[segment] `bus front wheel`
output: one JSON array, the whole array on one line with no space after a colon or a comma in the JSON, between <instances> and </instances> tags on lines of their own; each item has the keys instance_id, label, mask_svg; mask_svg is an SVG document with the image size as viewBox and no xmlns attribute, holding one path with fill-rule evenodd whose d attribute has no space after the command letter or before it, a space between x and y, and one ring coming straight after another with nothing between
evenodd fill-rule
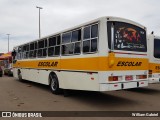
<instances>
[{"instance_id":1,"label":"bus front wheel","mask_svg":"<svg viewBox=\"0 0 160 120\"><path fill-rule=\"evenodd\" d=\"M18 70L18 80L21 81L22 81L22 75L20 70Z\"/></svg>"},{"instance_id":2,"label":"bus front wheel","mask_svg":"<svg viewBox=\"0 0 160 120\"><path fill-rule=\"evenodd\" d=\"M55 94L59 94L60 92L60 90L57 76L54 74L50 74L49 76L50 84L50 88L52 93Z\"/></svg>"}]
</instances>

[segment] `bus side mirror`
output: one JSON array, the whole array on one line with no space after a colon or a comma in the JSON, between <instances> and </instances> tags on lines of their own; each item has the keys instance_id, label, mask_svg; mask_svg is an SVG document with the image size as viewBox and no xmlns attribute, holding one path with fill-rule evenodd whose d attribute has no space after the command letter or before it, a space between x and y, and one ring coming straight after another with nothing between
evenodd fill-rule
<instances>
[{"instance_id":1,"label":"bus side mirror","mask_svg":"<svg viewBox=\"0 0 160 120\"><path fill-rule=\"evenodd\" d=\"M16 50L12 51L12 57L15 57L16 55L16 51L14 51Z\"/></svg>"},{"instance_id":2,"label":"bus side mirror","mask_svg":"<svg viewBox=\"0 0 160 120\"><path fill-rule=\"evenodd\" d=\"M154 34L154 31L152 31L151 34Z\"/></svg>"}]
</instances>

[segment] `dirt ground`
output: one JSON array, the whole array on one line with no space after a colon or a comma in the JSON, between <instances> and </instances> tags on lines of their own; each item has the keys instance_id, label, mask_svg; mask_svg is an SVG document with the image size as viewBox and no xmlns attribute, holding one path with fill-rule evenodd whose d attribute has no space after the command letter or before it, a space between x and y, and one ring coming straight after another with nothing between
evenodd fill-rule
<instances>
[{"instance_id":1,"label":"dirt ground","mask_svg":"<svg viewBox=\"0 0 160 120\"><path fill-rule=\"evenodd\" d=\"M143 88L139 88L128 90L113 91L100 93L100 92L77 91L72 91L70 96L68 97L64 97L63 94L59 95L55 95L51 93L48 86L35 83L27 81L23 82L19 82L19 81L12 77L8 77L4 76L0 78L0 111L160 111L160 83L156 84L151 84L147 87ZM100 119L96 117L95 117L91 119L93 120ZM68 120L71 120L75 118L73 118L67 117ZM121 118L113 118L117 120ZM149 120L151 118L145 118ZM50 119L52 118L48 118L46 119ZM77 118L75 119L79 119L81 118ZM92 118L88 118L86 119L90 119ZM154 118L156 119L158 120L158 118ZM0 120L2 120L1 117ZM25 118L28 119L30 118ZM135 118L130 118L133 119Z\"/></svg>"}]
</instances>

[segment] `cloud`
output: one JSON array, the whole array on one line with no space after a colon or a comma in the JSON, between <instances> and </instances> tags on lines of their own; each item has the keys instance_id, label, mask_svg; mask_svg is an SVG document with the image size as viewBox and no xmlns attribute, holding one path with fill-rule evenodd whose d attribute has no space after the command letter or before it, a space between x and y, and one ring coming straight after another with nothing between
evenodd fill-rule
<instances>
[{"instance_id":1,"label":"cloud","mask_svg":"<svg viewBox=\"0 0 160 120\"><path fill-rule=\"evenodd\" d=\"M132 1L124 0L34 0L30 1L20 0L1 0L0 3L0 43L1 47L0 48L0 52L7 52L7 33L11 33L10 38L11 41L10 46L10 50L16 45L30 41L38 38L38 10L35 6L40 6L44 8L41 11L41 29L42 37L74 26L102 16L116 16L126 18L135 21L144 25L148 28L148 33L155 30L155 34L160 35L160 18L159 14L160 8L159 6L160 2L159 0L136 0Z\"/></svg>"}]
</instances>

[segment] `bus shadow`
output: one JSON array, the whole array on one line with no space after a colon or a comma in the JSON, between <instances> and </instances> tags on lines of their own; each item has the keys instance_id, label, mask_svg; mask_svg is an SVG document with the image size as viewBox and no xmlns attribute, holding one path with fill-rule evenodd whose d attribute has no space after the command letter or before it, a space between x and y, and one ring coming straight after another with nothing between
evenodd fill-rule
<instances>
[{"instance_id":1,"label":"bus shadow","mask_svg":"<svg viewBox=\"0 0 160 120\"><path fill-rule=\"evenodd\" d=\"M160 94L160 90L151 88L134 88L132 89L128 89L125 91L137 92L138 93L151 94Z\"/></svg>"},{"instance_id":2,"label":"bus shadow","mask_svg":"<svg viewBox=\"0 0 160 120\"><path fill-rule=\"evenodd\" d=\"M135 105L139 104L139 102L122 96L122 97L114 95L111 95L112 92L114 92L115 95L116 92L120 92L121 91L110 91L109 94L106 92L105 93L103 92L86 91L75 90L69 90L69 95L65 98L68 99L73 99L77 101L82 102L85 104L90 104L98 107L100 106L104 107L103 106L109 107L116 106L118 107L121 106L123 107L125 105L130 106L132 103L132 105L137 104ZM23 80L23 82L22 82L25 86L30 87L35 87L41 90L45 90L46 92L50 93L50 91L49 86L37 83L31 81ZM63 92L59 95L62 96L63 96ZM19 81L17 80L17 82L21 82ZM117 95L119 95L118 93Z\"/></svg>"},{"instance_id":3,"label":"bus shadow","mask_svg":"<svg viewBox=\"0 0 160 120\"><path fill-rule=\"evenodd\" d=\"M42 84L30 81L26 80L24 80L20 81L16 79L15 81L16 81L25 85L25 86L30 88L31 87L36 87L36 88L44 90L50 92L49 86L47 85Z\"/></svg>"},{"instance_id":4,"label":"bus shadow","mask_svg":"<svg viewBox=\"0 0 160 120\"><path fill-rule=\"evenodd\" d=\"M122 96L121 98L121 96L111 95L111 90L109 94L100 92L84 91L72 91L71 97L70 95L69 97L71 98L84 103L90 104L96 106L103 106L105 109L105 105L107 107L117 106L117 108L121 106L123 107L125 105L129 106L132 105L136 104L136 105L140 103L137 101L131 100L133 99L126 98ZM118 91L113 91L114 93L116 92L120 92Z\"/></svg>"}]
</instances>

